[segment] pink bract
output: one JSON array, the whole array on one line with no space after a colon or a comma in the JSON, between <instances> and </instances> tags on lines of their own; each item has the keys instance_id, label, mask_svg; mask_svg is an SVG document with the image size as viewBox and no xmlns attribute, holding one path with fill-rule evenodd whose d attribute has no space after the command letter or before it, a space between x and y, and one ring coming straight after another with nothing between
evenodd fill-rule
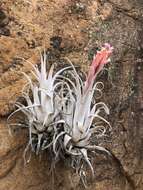
<instances>
[{"instance_id":1,"label":"pink bract","mask_svg":"<svg viewBox=\"0 0 143 190\"><path fill-rule=\"evenodd\" d=\"M103 47L102 47L100 51L97 51L97 53L94 57L91 65L89 70L86 82L87 87L88 87L92 84L93 84L94 81L98 73L103 69L104 65L108 63L109 61L110 56L113 50L113 48L110 44L106 43L105 43Z\"/></svg>"}]
</instances>

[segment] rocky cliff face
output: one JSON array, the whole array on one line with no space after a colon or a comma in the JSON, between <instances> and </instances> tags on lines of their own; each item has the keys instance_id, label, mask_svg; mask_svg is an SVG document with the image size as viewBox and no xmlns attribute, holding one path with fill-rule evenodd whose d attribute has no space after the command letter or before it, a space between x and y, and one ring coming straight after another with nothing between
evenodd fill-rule
<instances>
[{"instance_id":1,"label":"rocky cliff face","mask_svg":"<svg viewBox=\"0 0 143 190\"><path fill-rule=\"evenodd\" d=\"M107 141L105 145L113 154L113 158L108 158L103 155L97 154L94 161L95 173L95 180L89 183L88 190L107 190L111 189L118 190L143 190L143 130L142 126L143 118L143 40L142 32L143 20L143 4L142 0L110 0L106 1L102 0L39 0L1 0L0 5L0 190L30 190L71 189L83 189L77 176L65 166L60 163L57 167L54 174L51 174L49 170L50 164L45 153L39 157L32 155L31 162L24 167L23 158L23 152L27 142L27 135L25 130L16 130L13 136L10 136L6 124L7 117L14 108L14 103L20 96L25 80L21 73L23 71L28 74L30 70L30 66L28 62L35 64L39 63L39 51L45 48L49 57L49 63L56 62L58 67L62 62L63 58L67 57L75 64L80 65L83 70L87 69L94 53L101 44L108 42L112 44L115 49L113 59L108 69L108 73L104 72L101 79L105 82L104 96L103 98L110 108L111 112L109 120L113 128L112 133Z\"/></svg>"}]
</instances>

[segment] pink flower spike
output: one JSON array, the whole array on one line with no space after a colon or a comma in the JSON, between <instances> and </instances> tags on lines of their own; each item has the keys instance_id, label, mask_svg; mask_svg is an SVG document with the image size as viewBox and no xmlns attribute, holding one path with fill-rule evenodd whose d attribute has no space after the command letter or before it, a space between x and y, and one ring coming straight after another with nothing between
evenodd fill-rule
<instances>
[{"instance_id":1,"label":"pink flower spike","mask_svg":"<svg viewBox=\"0 0 143 190\"><path fill-rule=\"evenodd\" d=\"M98 73L103 69L104 65L108 63L110 59L111 58L109 58L113 50L113 48L110 44L106 43L105 43L103 47L102 47L100 51L98 51L96 55L94 57L91 65L89 70L86 82L86 86L89 87L93 80L93 83Z\"/></svg>"},{"instance_id":2,"label":"pink flower spike","mask_svg":"<svg viewBox=\"0 0 143 190\"><path fill-rule=\"evenodd\" d=\"M105 43L103 47L105 47L107 49L112 51L114 49L109 43Z\"/></svg>"}]
</instances>

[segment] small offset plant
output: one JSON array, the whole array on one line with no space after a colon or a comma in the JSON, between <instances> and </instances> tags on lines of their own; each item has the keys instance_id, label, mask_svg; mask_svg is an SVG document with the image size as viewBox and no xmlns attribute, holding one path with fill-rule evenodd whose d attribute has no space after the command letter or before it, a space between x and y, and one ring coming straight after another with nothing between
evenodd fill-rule
<instances>
[{"instance_id":1,"label":"small offset plant","mask_svg":"<svg viewBox=\"0 0 143 190\"><path fill-rule=\"evenodd\" d=\"M19 102L15 103L18 109L11 114L8 119L16 113L20 111L24 114L26 121L25 125L29 131L29 141L24 153L30 148L37 154L46 149L49 149L54 157L55 162L67 159L69 162L71 167L75 169L80 176L85 185L86 169L86 164L90 169L93 177L94 175L94 171L91 160L94 151L102 151L110 155L109 151L104 148L99 144L99 140L106 135L107 128L112 129L109 123L102 115L102 111L109 115L109 110L104 102L95 102L96 92L101 92L100 85L104 85L100 82L95 82L96 78L98 74L108 62L113 49L109 44L105 44L97 53L94 57L93 61L89 69L89 71L85 80L79 75L72 63L70 63L70 66L62 69L55 73L54 70L54 66L53 64L47 74L46 65L47 60L45 53L41 58L41 70L34 66L33 65L34 71L32 73L36 80L34 83L28 75L24 74L27 79L29 88L22 94L26 102L26 105Z\"/></svg>"}]
</instances>

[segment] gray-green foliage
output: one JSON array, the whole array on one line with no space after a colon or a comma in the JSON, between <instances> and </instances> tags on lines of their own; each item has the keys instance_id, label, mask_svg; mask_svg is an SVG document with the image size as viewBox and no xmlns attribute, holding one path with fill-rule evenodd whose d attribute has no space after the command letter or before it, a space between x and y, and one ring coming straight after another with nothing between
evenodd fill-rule
<instances>
[{"instance_id":1,"label":"gray-green foliage","mask_svg":"<svg viewBox=\"0 0 143 190\"><path fill-rule=\"evenodd\" d=\"M71 167L75 168L82 180L85 175L85 165L87 164L91 170L93 176L94 174L94 170L91 161L91 157L90 153L94 152L95 150L102 151L109 154L107 150L98 144L98 139L103 137L106 135L107 125L110 129L110 123L100 115L102 111L109 115L109 108L102 102L95 102L94 96L96 91L100 92L98 85L101 82L92 82L87 88L87 81L84 81L77 72L74 66L70 62L70 66L61 69L54 74L54 65L52 65L48 73L46 67L46 55L41 56L41 71L34 65L32 73L36 80L34 83L28 75L24 74L27 79L29 88L23 94L26 104L18 102L16 103L17 109L9 116L8 120L15 114L20 111L23 112L26 119L26 124L25 124L29 131L29 141L25 151L25 155L29 148L37 154L46 149L52 152L55 160L64 159L69 159ZM66 72L70 77L69 79L64 73ZM104 127L103 123L107 124Z\"/></svg>"}]
</instances>

